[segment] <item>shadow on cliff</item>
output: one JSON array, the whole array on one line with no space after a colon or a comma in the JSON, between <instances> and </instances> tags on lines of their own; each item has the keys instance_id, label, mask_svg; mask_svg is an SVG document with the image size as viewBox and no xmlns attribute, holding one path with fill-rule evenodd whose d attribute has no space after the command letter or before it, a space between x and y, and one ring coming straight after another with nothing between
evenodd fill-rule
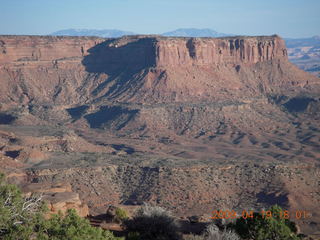
<instances>
[{"instance_id":1,"label":"shadow on cliff","mask_svg":"<svg viewBox=\"0 0 320 240\"><path fill-rule=\"evenodd\" d=\"M144 38L142 39L116 39L108 40L96 45L87 51L90 53L82 59L82 64L84 65L87 72L94 74L106 74L107 76L106 80L97 86L92 92L93 95L101 98L114 99L124 93L125 93L129 96L134 94L142 85L143 78L147 72L146 69L155 65L156 58L155 53L156 54L154 40L151 38Z\"/></svg>"},{"instance_id":2,"label":"shadow on cliff","mask_svg":"<svg viewBox=\"0 0 320 240\"><path fill-rule=\"evenodd\" d=\"M263 191L259 193L256 196L258 200L258 202L267 204L270 206L277 204L278 205L282 207L288 207L288 197L286 193L280 194L271 193L267 193Z\"/></svg>"},{"instance_id":3,"label":"shadow on cliff","mask_svg":"<svg viewBox=\"0 0 320 240\"><path fill-rule=\"evenodd\" d=\"M13 123L13 121L17 119L15 116L8 114L4 113L0 113L0 124L9 124Z\"/></svg>"},{"instance_id":4,"label":"shadow on cliff","mask_svg":"<svg viewBox=\"0 0 320 240\"><path fill-rule=\"evenodd\" d=\"M124 127L135 117L138 112L138 110L132 110L118 106L113 106L111 107L107 106L102 106L98 112L86 115L84 117L90 125L91 128L113 128L116 130L120 130Z\"/></svg>"}]
</instances>

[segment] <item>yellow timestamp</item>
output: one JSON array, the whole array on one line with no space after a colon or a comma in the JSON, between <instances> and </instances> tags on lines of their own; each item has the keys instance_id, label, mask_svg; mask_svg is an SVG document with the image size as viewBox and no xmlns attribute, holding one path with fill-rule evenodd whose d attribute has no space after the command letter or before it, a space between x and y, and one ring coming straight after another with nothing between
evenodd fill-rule
<instances>
[{"instance_id":1,"label":"yellow timestamp","mask_svg":"<svg viewBox=\"0 0 320 240\"><path fill-rule=\"evenodd\" d=\"M310 213L304 210L300 210L292 211L286 210L276 211L274 212L270 210L262 210L258 212L255 212L251 210L242 210L242 212L238 213L236 211L232 210L214 210L216 211L212 211L212 216L209 218L214 219L233 219L244 218L242 219L263 218L267 219L270 218L291 219L296 219L296 220L309 218L311 216Z\"/></svg>"}]
</instances>

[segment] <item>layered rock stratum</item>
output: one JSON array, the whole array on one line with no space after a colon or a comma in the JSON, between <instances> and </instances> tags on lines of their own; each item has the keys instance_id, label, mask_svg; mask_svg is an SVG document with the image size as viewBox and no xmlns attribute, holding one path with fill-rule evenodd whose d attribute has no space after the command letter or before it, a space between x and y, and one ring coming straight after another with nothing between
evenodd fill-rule
<instances>
[{"instance_id":1,"label":"layered rock stratum","mask_svg":"<svg viewBox=\"0 0 320 240\"><path fill-rule=\"evenodd\" d=\"M258 209L277 203L290 210L306 210L312 213L308 219L298 220L303 229L314 234L319 227L320 217L316 206L320 206L319 185L320 137L319 117L320 103L320 80L296 67L288 61L285 43L278 35L262 37L182 38L154 36L129 36L116 39L107 39L91 37L15 36L0 36L0 138L1 164L11 180L24 185L28 183L49 184L70 182L73 194L79 194L82 204L88 204L92 214L104 213L107 204L139 204L145 201L169 208L179 214L208 214L216 209L233 209L239 211L252 208Z\"/></svg>"}]
</instances>

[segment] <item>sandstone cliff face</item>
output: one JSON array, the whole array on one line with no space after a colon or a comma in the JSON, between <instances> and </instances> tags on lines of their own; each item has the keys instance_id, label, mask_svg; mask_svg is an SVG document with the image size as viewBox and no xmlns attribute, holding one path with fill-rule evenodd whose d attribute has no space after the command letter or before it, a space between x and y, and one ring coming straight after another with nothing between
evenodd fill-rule
<instances>
[{"instance_id":1,"label":"sandstone cliff face","mask_svg":"<svg viewBox=\"0 0 320 240\"><path fill-rule=\"evenodd\" d=\"M115 40L111 40L109 47L117 48L136 44L136 50L135 54L138 58L139 52L146 56L154 54L157 61L157 65L168 65L197 64L201 65L206 64L247 62L251 63L278 58L287 58L286 49L284 41L279 36L263 37L243 37L215 38L172 38L145 36L131 36ZM61 59L66 59L70 57L82 57L88 54L88 50L96 45L105 41L105 39L92 37L67 37L45 36L1 36L0 48L0 63L9 63L15 61L49 61ZM142 50L148 48L148 44L155 52L153 53ZM118 56L106 56L106 58L115 58ZM122 58L126 58L126 54L123 54ZM132 60L139 61L139 59L130 59Z\"/></svg>"},{"instance_id":2,"label":"sandstone cliff face","mask_svg":"<svg viewBox=\"0 0 320 240\"><path fill-rule=\"evenodd\" d=\"M268 37L237 37L215 38L181 38L183 37L172 38L156 36L128 36L106 43L107 47L110 52L114 49L127 49L132 46L133 51L126 51L126 55L122 55L122 59L117 58L116 54L106 54L105 58L112 61L110 62L121 61L129 63L144 60L144 67L151 66L158 67L175 66L198 65L234 64L245 63L254 63L277 59L287 60L287 52L284 40L275 35Z\"/></svg>"},{"instance_id":3,"label":"sandstone cliff face","mask_svg":"<svg viewBox=\"0 0 320 240\"><path fill-rule=\"evenodd\" d=\"M88 49L105 40L101 38L85 37L78 38L74 37L41 36L0 36L0 64L19 62L26 64L26 62L38 61L50 61L67 59L69 58L82 57L87 54Z\"/></svg>"},{"instance_id":4,"label":"sandstone cliff face","mask_svg":"<svg viewBox=\"0 0 320 240\"><path fill-rule=\"evenodd\" d=\"M237 37L218 39L206 38L202 39L198 38L179 38L166 41L159 41L157 44L157 65L161 66L202 65L233 64L250 63L252 64L265 61L277 59L286 59L287 55L284 41L276 35L271 37Z\"/></svg>"}]
</instances>

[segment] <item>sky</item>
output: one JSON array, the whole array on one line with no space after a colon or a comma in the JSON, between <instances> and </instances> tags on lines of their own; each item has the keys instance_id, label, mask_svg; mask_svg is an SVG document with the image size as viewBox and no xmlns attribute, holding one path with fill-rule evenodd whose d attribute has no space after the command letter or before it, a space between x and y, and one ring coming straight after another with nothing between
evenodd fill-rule
<instances>
[{"instance_id":1,"label":"sky","mask_svg":"<svg viewBox=\"0 0 320 240\"><path fill-rule=\"evenodd\" d=\"M283 37L299 38L320 35L320 0L157 0L38 0L0 0L0 34L33 35L45 35L59 30L72 28L83 29L118 29L143 34L157 34L181 28L210 28L219 32L241 35L268 35L277 34Z\"/></svg>"}]
</instances>

